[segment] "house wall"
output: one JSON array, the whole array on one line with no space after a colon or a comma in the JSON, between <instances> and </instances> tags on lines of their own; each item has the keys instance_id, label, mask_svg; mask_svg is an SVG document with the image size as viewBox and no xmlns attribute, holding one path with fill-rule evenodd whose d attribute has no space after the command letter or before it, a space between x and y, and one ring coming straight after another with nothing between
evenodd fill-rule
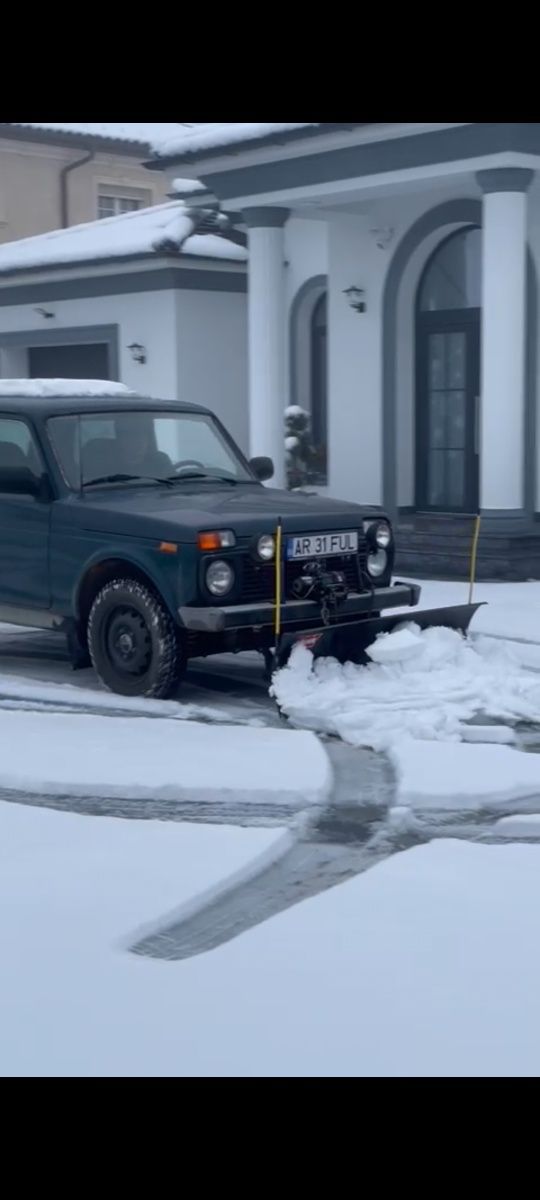
<instances>
[{"instance_id":1,"label":"house wall","mask_svg":"<svg viewBox=\"0 0 540 1200\"><path fill-rule=\"evenodd\" d=\"M62 168L82 157L84 150L4 138L0 142L0 243L30 236L61 227L60 174ZM140 191L144 205L159 203L166 199L169 186L165 176L145 169L138 157L98 152L92 161L68 174L68 224L73 225L94 220L97 216L97 197L100 184L120 189L126 188Z\"/></svg>"},{"instance_id":2,"label":"house wall","mask_svg":"<svg viewBox=\"0 0 540 1200\"><path fill-rule=\"evenodd\" d=\"M359 215L328 213L326 221L291 219L286 228L287 323L293 299L306 280L323 273L329 276L329 471L328 494L373 504L382 504L383 421L382 416L382 327L384 286L390 263L401 240L418 218L447 199L481 198L473 183L465 190L431 191L370 202ZM436 230L419 245L406 266L398 296L396 366L397 432L397 503L401 508L415 504L415 383L414 340L416 292L423 268L433 249L459 225L450 224ZM532 189L529 198L529 241L540 286L540 186ZM540 300L537 306L535 362L537 414L536 453L537 462L536 509L540 509ZM349 307L343 290L352 285L365 289L367 312L361 316ZM387 249L378 248L372 229L393 228L393 238Z\"/></svg>"},{"instance_id":3,"label":"house wall","mask_svg":"<svg viewBox=\"0 0 540 1200\"><path fill-rule=\"evenodd\" d=\"M320 275L328 275L328 418L329 422L328 495L373 504L382 504L382 302L386 273L397 243L413 222L430 206L429 197L412 196L370 205L367 211L357 215L328 213L325 220L292 218L287 224L285 243L289 327L291 305L306 281ZM434 237L417 256L400 295L398 362L398 465L400 504L412 504L414 469L414 343L413 339L415 290L425 260L438 239ZM363 315L350 308L343 291L353 285L365 290L366 311ZM389 248L381 249L372 230L387 227L395 230ZM297 395L301 393L301 379L297 370Z\"/></svg>"},{"instance_id":4,"label":"house wall","mask_svg":"<svg viewBox=\"0 0 540 1200\"><path fill-rule=\"evenodd\" d=\"M214 409L244 450L248 451L247 346L246 294L238 293L172 289L167 290L60 301L39 304L54 313L54 318L45 321L33 305L0 306L0 377L25 377L28 371L27 346L32 345L32 335L53 336L56 344L62 344L62 329L68 329L70 342L76 341L76 331L99 326L117 326L118 339L119 380L137 391L157 397L201 404ZM135 363L128 348L134 342L142 344L146 351L146 364ZM15 345L9 346L9 333L17 334Z\"/></svg>"},{"instance_id":5,"label":"house wall","mask_svg":"<svg viewBox=\"0 0 540 1200\"><path fill-rule=\"evenodd\" d=\"M60 345L62 328L72 329L82 327L110 325L118 327L119 373L120 381L141 392L168 399L177 399L178 384L176 342L177 336L175 293L171 290L56 301L49 306L54 313L54 321L45 321L32 305L0 306L0 335L4 344L0 352L0 376L7 377L20 374L23 366L20 344L15 355L10 347L5 345L7 334L29 332L28 345L32 345L32 332L49 335L53 332ZM127 347L134 342L142 343L147 350L147 361L143 366L134 362Z\"/></svg>"},{"instance_id":6,"label":"house wall","mask_svg":"<svg viewBox=\"0 0 540 1200\"><path fill-rule=\"evenodd\" d=\"M245 453L249 452L247 346L247 299L244 293L198 291L176 292L176 338L178 369L178 399L183 402L192 402L204 405L215 411Z\"/></svg>"},{"instance_id":7,"label":"house wall","mask_svg":"<svg viewBox=\"0 0 540 1200\"><path fill-rule=\"evenodd\" d=\"M380 504L382 500L382 446L380 369L381 337L380 317L383 276L380 254L370 236L364 218L345 217L332 219L329 225L329 328L328 335L329 357L329 490L332 495L371 504ZM343 292L352 285L365 290L366 313L360 314L351 308Z\"/></svg>"}]
</instances>

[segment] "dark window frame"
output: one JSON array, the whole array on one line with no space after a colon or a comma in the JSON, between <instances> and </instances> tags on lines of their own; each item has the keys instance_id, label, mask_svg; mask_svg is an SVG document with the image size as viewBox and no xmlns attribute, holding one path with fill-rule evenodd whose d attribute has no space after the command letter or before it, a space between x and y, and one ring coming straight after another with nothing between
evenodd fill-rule
<instances>
[{"instance_id":1,"label":"dark window frame","mask_svg":"<svg viewBox=\"0 0 540 1200\"><path fill-rule=\"evenodd\" d=\"M453 231L438 242L425 263L417 285L415 304L415 467L415 510L422 512L468 514L477 513L479 498L479 455L478 436L480 381L480 345L481 309L473 307L431 310L421 308L422 292L427 273L443 247L459 236L481 228L478 224L469 223ZM468 408L465 454L465 490L463 506L447 505L429 505L428 499L429 414L428 409L429 389L427 385L427 347L429 333L447 333L464 331L467 337L468 353L473 355L468 363L465 390L476 394L476 412Z\"/></svg>"},{"instance_id":2,"label":"dark window frame","mask_svg":"<svg viewBox=\"0 0 540 1200\"><path fill-rule=\"evenodd\" d=\"M313 445L316 450L318 446L324 449L324 464L318 473L315 468L313 482L325 487L328 482L328 312L328 294L326 290L317 299L312 310L310 322L310 346L311 368L310 374L311 428ZM323 360L321 372L321 344L324 348ZM324 320L320 319L320 313L324 313Z\"/></svg>"}]
</instances>

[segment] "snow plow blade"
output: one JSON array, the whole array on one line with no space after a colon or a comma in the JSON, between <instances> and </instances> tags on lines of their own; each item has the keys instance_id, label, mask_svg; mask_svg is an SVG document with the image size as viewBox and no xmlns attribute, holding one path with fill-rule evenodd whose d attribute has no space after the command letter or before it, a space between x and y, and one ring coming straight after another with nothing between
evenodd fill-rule
<instances>
[{"instance_id":1,"label":"snow plow blade","mask_svg":"<svg viewBox=\"0 0 540 1200\"><path fill-rule=\"evenodd\" d=\"M366 650L380 633L387 633L403 625L413 623L423 629L443 626L466 634L473 616L482 604L475 603L416 611L413 607L410 611L386 616L370 617L352 624L336 625L317 632L312 631L282 636L276 658L276 665L278 669L285 665L295 644L300 642L306 645L316 657L333 657L341 663L349 662L363 664L369 661Z\"/></svg>"}]
</instances>

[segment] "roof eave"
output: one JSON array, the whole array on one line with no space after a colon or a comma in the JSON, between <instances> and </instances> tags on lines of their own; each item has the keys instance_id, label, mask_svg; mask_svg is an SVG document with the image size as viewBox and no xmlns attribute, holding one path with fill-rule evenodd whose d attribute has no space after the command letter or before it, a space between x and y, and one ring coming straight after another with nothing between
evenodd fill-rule
<instances>
[{"instance_id":1,"label":"roof eave","mask_svg":"<svg viewBox=\"0 0 540 1200\"><path fill-rule=\"evenodd\" d=\"M242 267L247 270L247 260L233 258L229 259L218 256L177 253L165 251L148 251L128 255L99 257L68 262L49 263L41 265L31 265L0 271L0 289L4 280L10 281L32 275L74 271L83 268L93 268L114 265L117 270L124 264L130 264L138 262L153 262L157 264L165 260L168 266L175 265L186 266L187 262L193 261L213 263L219 263L227 267ZM235 238L230 240L234 244L244 244L237 243Z\"/></svg>"},{"instance_id":2,"label":"roof eave","mask_svg":"<svg viewBox=\"0 0 540 1200\"><path fill-rule=\"evenodd\" d=\"M151 145L147 142L114 138L93 134L86 134L75 132L46 130L10 123L0 123L0 138L29 142L98 151L133 156L140 159L151 151Z\"/></svg>"},{"instance_id":3,"label":"roof eave","mask_svg":"<svg viewBox=\"0 0 540 1200\"><path fill-rule=\"evenodd\" d=\"M306 127L295 130L278 132L255 138L249 138L241 141L194 150L172 155L156 155L142 164L148 169L156 171L179 165L188 165L210 158L239 155L245 152L274 145L285 145L291 142L315 138L335 132L351 130L373 123L326 123L313 127Z\"/></svg>"}]
</instances>

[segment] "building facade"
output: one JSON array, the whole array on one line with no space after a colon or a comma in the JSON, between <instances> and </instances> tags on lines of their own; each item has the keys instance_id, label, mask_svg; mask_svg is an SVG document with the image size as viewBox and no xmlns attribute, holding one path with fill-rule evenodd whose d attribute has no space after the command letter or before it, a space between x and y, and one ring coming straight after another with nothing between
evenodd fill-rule
<instances>
[{"instance_id":1,"label":"building facade","mask_svg":"<svg viewBox=\"0 0 540 1200\"><path fill-rule=\"evenodd\" d=\"M216 410L242 447L248 449L247 354L247 249L216 231L216 222L174 201L165 205L0 246L0 378L92 378L117 380L145 395L206 405Z\"/></svg>"},{"instance_id":2,"label":"building facade","mask_svg":"<svg viewBox=\"0 0 540 1200\"><path fill-rule=\"evenodd\" d=\"M402 568L443 575L466 575L474 515L482 513L479 576L494 578L540 578L540 444L537 436L540 387L538 352L538 272L540 264L540 123L359 123L346 125L238 126L207 128L200 138L196 127L148 163L155 173L198 179L220 207L249 237L249 289L248 312L250 452L274 457L278 484L285 478L283 413L286 405L299 405L311 414L314 484L330 494L385 507L399 523Z\"/></svg>"},{"instance_id":3,"label":"building facade","mask_svg":"<svg viewBox=\"0 0 540 1200\"><path fill-rule=\"evenodd\" d=\"M151 176L142 164L150 151L149 138L152 126L122 127L130 136L122 136L111 126L112 133L87 132L76 126L55 126L0 123L0 244L51 230L120 214L163 202L168 192L167 180L161 175Z\"/></svg>"}]
</instances>

